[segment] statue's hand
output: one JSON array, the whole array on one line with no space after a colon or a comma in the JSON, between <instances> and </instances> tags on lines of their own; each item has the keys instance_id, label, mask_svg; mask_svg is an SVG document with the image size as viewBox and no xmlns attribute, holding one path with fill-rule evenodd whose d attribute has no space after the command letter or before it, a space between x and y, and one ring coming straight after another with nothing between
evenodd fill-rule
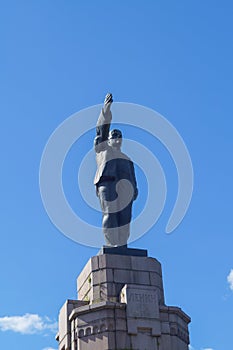
<instances>
[{"instance_id":1,"label":"statue's hand","mask_svg":"<svg viewBox=\"0 0 233 350\"><path fill-rule=\"evenodd\" d=\"M105 106L112 103L113 102L113 98L111 93L108 93L105 97L104 104Z\"/></svg>"}]
</instances>

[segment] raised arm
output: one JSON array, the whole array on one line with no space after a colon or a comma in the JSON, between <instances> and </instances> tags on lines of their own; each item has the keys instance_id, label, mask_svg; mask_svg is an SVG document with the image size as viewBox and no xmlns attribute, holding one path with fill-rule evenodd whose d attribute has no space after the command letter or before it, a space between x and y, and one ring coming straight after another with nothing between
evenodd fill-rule
<instances>
[{"instance_id":1,"label":"raised arm","mask_svg":"<svg viewBox=\"0 0 233 350\"><path fill-rule=\"evenodd\" d=\"M112 94L108 93L105 98L104 105L102 109L101 110L99 117L97 121L96 130L96 136L94 140L94 144L95 150L98 153L106 148L109 132L110 127L112 118L112 114L110 109L113 101Z\"/></svg>"}]
</instances>

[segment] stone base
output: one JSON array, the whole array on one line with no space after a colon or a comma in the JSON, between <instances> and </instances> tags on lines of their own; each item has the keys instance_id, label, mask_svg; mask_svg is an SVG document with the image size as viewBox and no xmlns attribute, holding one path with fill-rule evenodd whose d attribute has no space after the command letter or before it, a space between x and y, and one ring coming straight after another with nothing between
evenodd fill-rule
<instances>
[{"instance_id":1,"label":"stone base","mask_svg":"<svg viewBox=\"0 0 233 350\"><path fill-rule=\"evenodd\" d=\"M59 350L184 350L188 350L189 339L188 326L190 319L179 307L167 307L164 302L164 296L161 266L157 260L149 257L108 254L91 257L78 278L78 301L68 300L61 309L59 319L59 332L57 338L59 342Z\"/></svg>"},{"instance_id":2,"label":"stone base","mask_svg":"<svg viewBox=\"0 0 233 350\"><path fill-rule=\"evenodd\" d=\"M138 256L147 257L147 250L140 249L128 248L127 245L123 245L125 246L111 247L107 246L103 246L99 252L98 255L109 254L119 255L132 256Z\"/></svg>"}]
</instances>

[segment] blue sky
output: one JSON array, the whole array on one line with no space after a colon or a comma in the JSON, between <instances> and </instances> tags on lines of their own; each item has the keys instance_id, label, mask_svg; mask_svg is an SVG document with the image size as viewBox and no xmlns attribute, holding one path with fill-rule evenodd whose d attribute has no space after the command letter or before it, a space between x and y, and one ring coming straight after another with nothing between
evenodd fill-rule
<instances>
[{"instance_id":1,"label":"blue sky","mask_svg":"<svg viewBox=\"0 0 233 350\"><path fill-rule=\"evenodd\" d=\"M162 263L164 280L166 304L179 306L191 316L190 335L192 349L225 350L232 348L233 275L229 273L233 269L232 250L232 148L232 92L233 88L232 3L228 1L130 1L121 2L97 1L15 1L1 2L0 20L1 50L1 147L1 240L0 339L2 348L14 350L33 350L56 349L57 345L54 339L58 311L66 299L76 298L76 278L89 258L97 253L98 249L82 246L68 239L53 226L42 204L39 187L39 168L42 152L49 137L56 127L72 114L82 109L102 102L106 92L111 90L116 101L136 103L156 110L169 120L182 136L191 156L195 176L193 198L187 214L178 228L170 235L165 235L165 227L175 200L177 189L177 176L173 161L156 139L151 145L164 170L168 186L168 197L163 213L155 226L131 246L146 249ZM76 180L79 157L77 146L68 154L64 177L67 196L75 207ZM76 205L75 211L88 215L86 211ZM135 138L143 140L139 133L132 132ZM85 142L92 142L92 135L88 134ZM141 193L137 206L144 200ZM78 157L75 162L75 149Z\"/></svg>"}]
</instances>

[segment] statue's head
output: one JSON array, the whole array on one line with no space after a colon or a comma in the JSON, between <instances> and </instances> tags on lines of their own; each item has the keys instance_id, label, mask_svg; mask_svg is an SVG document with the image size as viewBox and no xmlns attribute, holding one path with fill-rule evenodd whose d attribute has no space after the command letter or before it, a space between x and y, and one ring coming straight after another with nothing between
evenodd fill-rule
<instances>
[{"instance_id":1,"label":"statue's head","mask_svg":"<svg viewBox=\"0 0 233 350\"><path fill-rule=\"evenodd\" d=\"M121 147L122 141L122 132L118 129L114 129L109 132L108 141L109 146L114 147L118 149L122 148Z\"/></svg>"}]
</instances>

